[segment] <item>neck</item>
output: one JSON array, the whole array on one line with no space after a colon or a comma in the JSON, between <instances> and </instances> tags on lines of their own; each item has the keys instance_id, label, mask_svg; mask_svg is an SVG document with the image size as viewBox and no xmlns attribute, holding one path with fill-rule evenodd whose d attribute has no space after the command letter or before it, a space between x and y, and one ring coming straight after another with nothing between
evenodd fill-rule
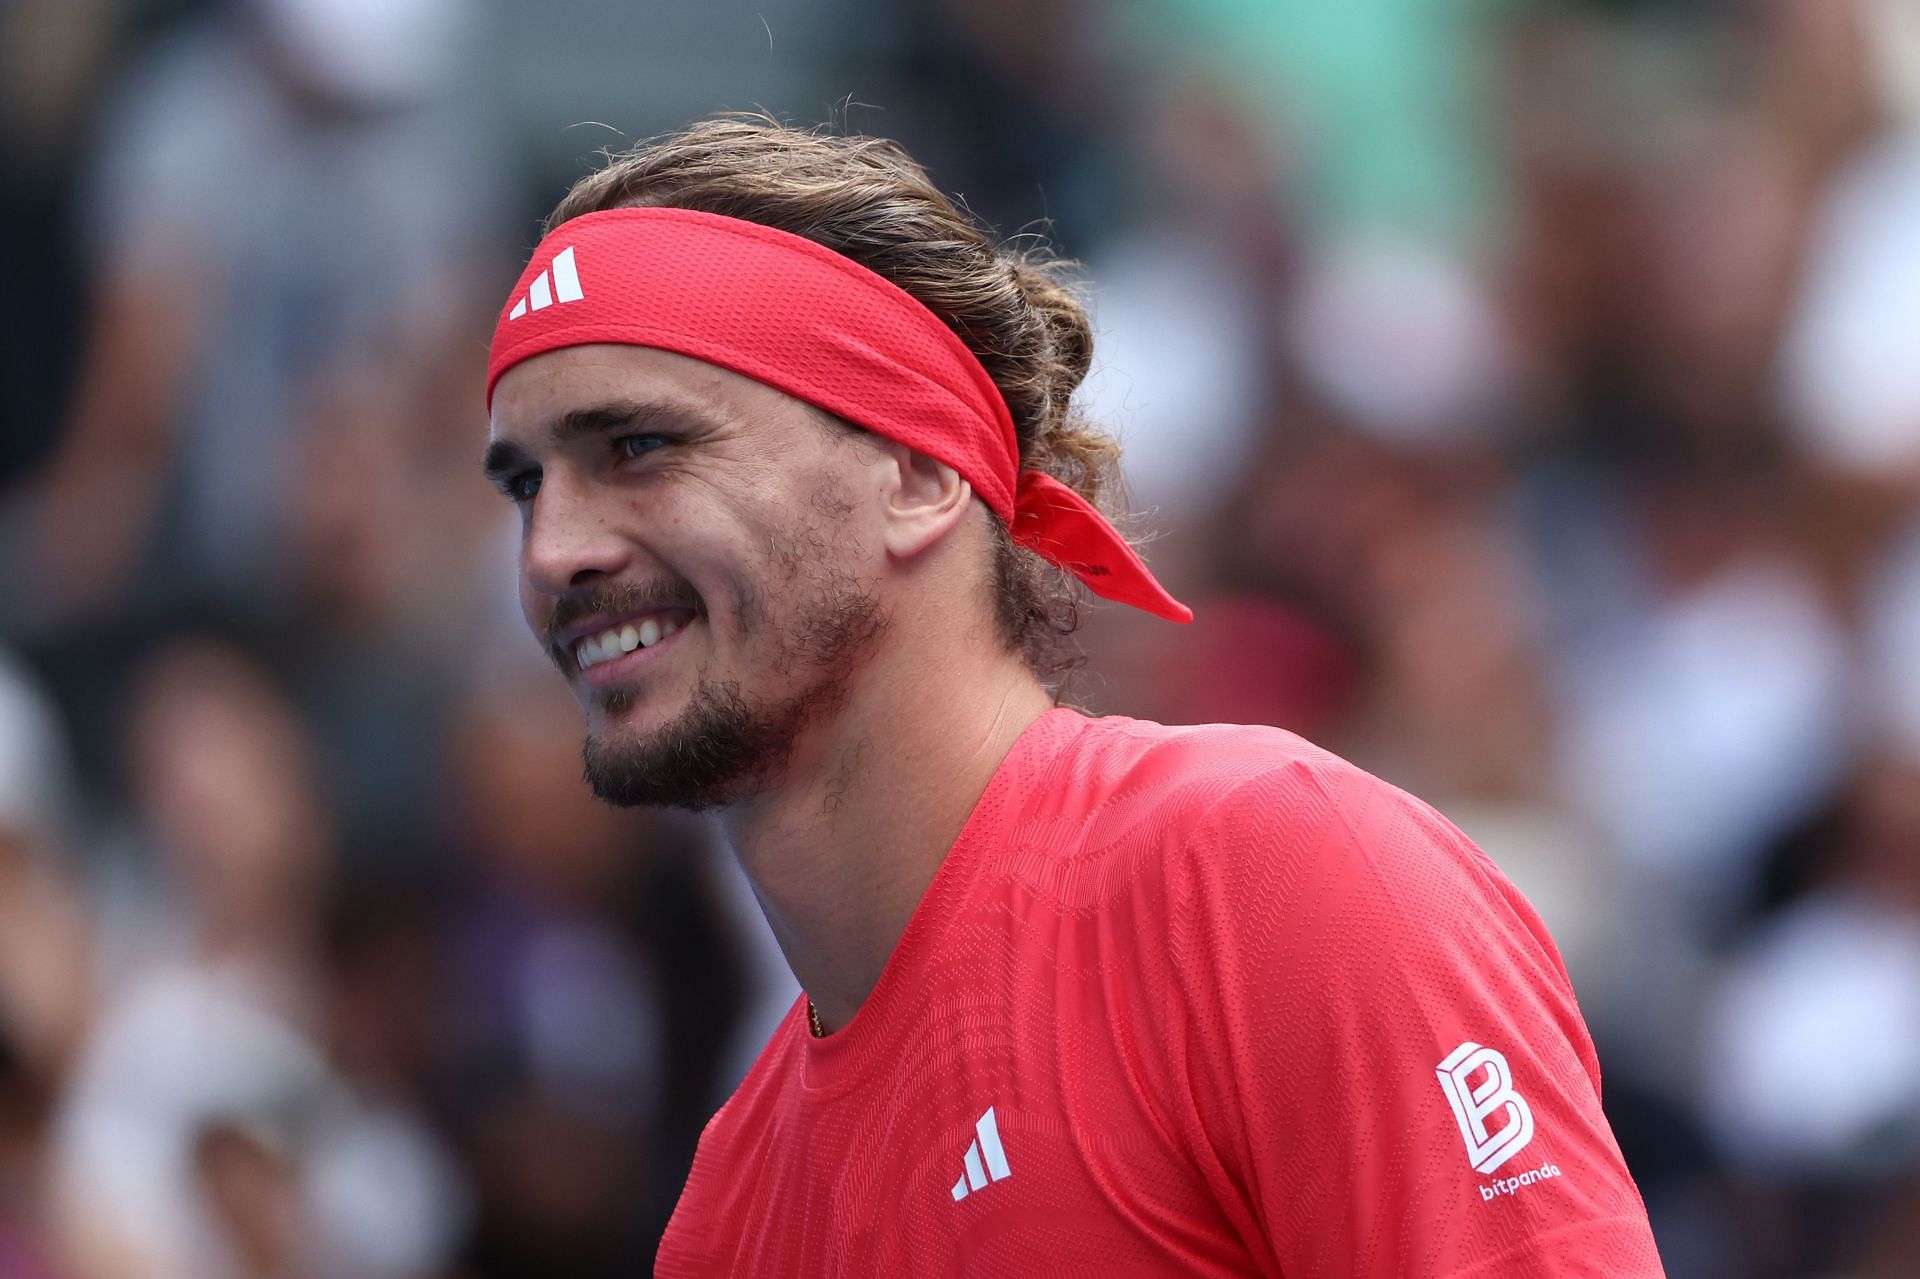
<instances>
[{"instance_id":1,"label":"neck","mask_svg":"<svg viewBox=\"0 0 1920 1279\"><path fill-rule=\"evenodd\" d=\"M828 1030L846 1025L869 995L938 868L999 765L1020 735L1054 703L1021 662L986 644L929 669L923 660L910 668L900 650L876 657L845 707L804 734L779 785L723 812L721 822L789 964Z\"/></svg>"}]
</instances>

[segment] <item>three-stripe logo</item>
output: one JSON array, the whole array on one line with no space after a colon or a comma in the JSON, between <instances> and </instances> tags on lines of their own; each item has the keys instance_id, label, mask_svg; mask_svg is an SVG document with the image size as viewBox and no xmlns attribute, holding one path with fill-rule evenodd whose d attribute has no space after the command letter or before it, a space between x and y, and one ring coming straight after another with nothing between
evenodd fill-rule
<instances>
[{"instance_id":1,"label":"three-stripe logo","mask_svg":"<svg viewBox=\"0 0 1920 1279\"><path fill-rule=\"evenodd\" d=\"M548 269L542 271L531 283L528 294L518 300L509 314L509 320L517 320L530 311L537 311L558 303L578 301L584 297L576 266L574 246L570 246L553 257Z\"/></svg>"},{"instance_id":2,"label":"three-stripe logo","mask_svg":"<svg viewBox=\"0 0 1920 1279\"><path fill-rule=\"evenodd\" d=\"M994 1109L990 1106L975 1124L976 1136L965 1153L965 1172L952 1186L951 1195L955 1202L965 1199L970 1192L980 1190L991 1181L1000 1181L1010 1176L1010 1168L999 1137Z\"/></svg>"}]
</instances>

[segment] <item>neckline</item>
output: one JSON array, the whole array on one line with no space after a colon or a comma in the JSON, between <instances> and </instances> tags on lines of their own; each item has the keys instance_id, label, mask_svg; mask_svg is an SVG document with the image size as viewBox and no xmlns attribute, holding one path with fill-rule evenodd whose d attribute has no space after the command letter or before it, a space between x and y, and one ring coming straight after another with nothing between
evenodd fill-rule
<instances>
[{"instance_id":1,"label":"neckline","mask_svg":"<svg viewBox=\"0 0 1920 1279\"><path fill-rule=\"evenodd\" d=\"M942 902L963 897L978 868L980 847L999 830L993 817L1004 811L1014 789L1029 776L1034 765L1052 757L1076 738L1092 720L1070 707L1055 707L1040 716L1022 732L996 769L915 908L870 994L850 1021L824 1038L815 1038L810 1032L806 994L801 993L798 1015L787 1021L802 1042L802 1089L811 1093L835 1091L861 1079L872 1063L888 1060L888 1043L904 1025L918 976L953 923L953 911L941 909Z\"/></svg>"}]
</instances>

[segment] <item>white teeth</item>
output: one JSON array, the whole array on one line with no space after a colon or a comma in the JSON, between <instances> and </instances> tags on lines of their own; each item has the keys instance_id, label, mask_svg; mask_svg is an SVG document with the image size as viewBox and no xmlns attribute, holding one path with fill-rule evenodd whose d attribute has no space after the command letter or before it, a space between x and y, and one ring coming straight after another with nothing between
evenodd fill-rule
<instances>
[{"instance_id":1,"label":"white teeth","mask_svg":"<svg viewBox=\"0 0 1920 1279\"><path fill-rule=\"evenodd\" d=\"M629 623L579 641L575 650L576 665L583 671L601 663L643 647L650 647L682 629L682 624L670 618L648 617L636 625Z\"/></svg>"},{"instance_id":2,"label":"white teeth","mask_svg":"<svg viewBox=\"0 0 1920 1279\"><path fill-rule=\"evenodd\" d=\"M617 632L607 632L580 641L576 648L576 663L582 671L623 654Z\"/></svg>"}]
</instances>

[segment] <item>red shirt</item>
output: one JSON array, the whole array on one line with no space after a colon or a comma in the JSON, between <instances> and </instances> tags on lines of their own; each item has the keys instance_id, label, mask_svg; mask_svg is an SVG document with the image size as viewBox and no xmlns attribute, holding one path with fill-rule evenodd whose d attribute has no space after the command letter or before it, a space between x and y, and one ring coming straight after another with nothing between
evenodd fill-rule
<instances>
[{"instance_id":1,"label":"red shirt","mask_svg":"<svg viewBox=\"0 0 1920 1279\"><path fill-rule=\"evenodd\" d=\"M1534 911L1482 853L1430 807L1287 733L1238 725L1182 728L1054 710L1025 732L997 772L924 896L870 997L849 1025L822 1041L809 1036L804 999L795 1005L733 1097L709 1123L656 1263L656 1276L1455 1276L1653 1276L1662 1274L1643 1206L1600 1108L1598 1064L1557 951Z\"/></svg>"}]
</instances>

